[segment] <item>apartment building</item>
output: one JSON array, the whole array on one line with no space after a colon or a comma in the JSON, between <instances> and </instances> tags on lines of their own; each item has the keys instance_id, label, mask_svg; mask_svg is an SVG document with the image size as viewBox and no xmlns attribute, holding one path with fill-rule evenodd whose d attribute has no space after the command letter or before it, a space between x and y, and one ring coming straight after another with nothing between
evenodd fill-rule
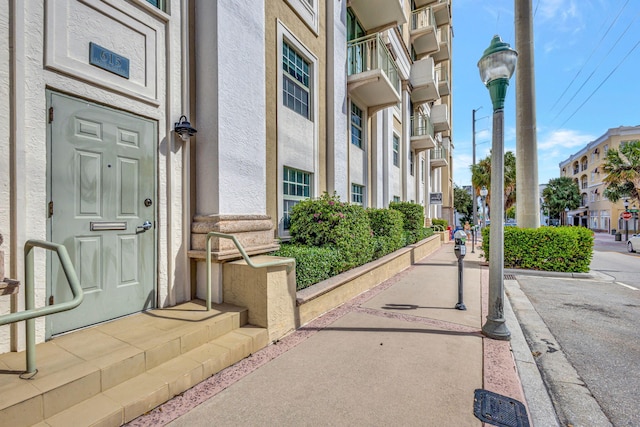
<instances>
[{"instance_id":1,"label":"apartment building","mask_svg":"<svg viewBox=\"0 0 640 427\"><path fill-rule=\"evenodd\" d=\"M34 238L66 246L85 292L85 301L76 309L37 320L37 340L154 307L164 307L206 296L205 246L207 232L217 231L236 235L249 254L267 253L278 248L278 239L288 239L288 214L297 201L335 191L343 200L369 207L386 207L391 201L413 201L425 205L425 222L437 217L453 221L452 130L452 22L450 0L278 0L254 1L167 0L0 0L0 178L0 220L6 276L24 281L24 243ZM42 306L70 298L62 269L47 255L35 258L36 304ZM223 263L239 256L231 241L213 239L213 301L221 302ZM21 326L0 327L0 353L19 347L24 333ZM0 313L23 310L22 295L0 298ZM192 136L175 132L189 123Z\"/></svg>"},{"instance_id":2,"label":"apartment building","mask_svg":"<svg viewBox=\"0 0 640 427\"><path fill-rule=\"evenodd\" d=\"M640 139L640 126L620 126L622 127L608 129L605 133L559 164L560 176L572 178L579 188L581 193L581 203L579 208L567 212L567 224L587 227L595 231L604 231L609 232L613 229L623 230L625 226L622 214L625 210L622 199L614 204L603 195L607 185L602 180L607 176L602 169L603 162L609 149L618 149L627 142ZM630 226L637 230L637 225L630 221Z\"/></svg>"}]
</instances>

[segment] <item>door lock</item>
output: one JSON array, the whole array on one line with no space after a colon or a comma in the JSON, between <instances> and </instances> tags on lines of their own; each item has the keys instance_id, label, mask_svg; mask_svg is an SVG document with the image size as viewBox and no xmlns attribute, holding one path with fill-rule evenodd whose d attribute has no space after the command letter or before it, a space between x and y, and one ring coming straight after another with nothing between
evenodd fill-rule
<instances>
[{"instance_id":1,"label":"door lock","mask_svg":"<svg viewBox=\"0 0 640 427\"><path fill-rule=\"evenodd\" d=\"M142 233L152 228L152 224L151 222L147 220L141 226L137 226L136 229L136 233Z\"/></svg>"}]
</instances>

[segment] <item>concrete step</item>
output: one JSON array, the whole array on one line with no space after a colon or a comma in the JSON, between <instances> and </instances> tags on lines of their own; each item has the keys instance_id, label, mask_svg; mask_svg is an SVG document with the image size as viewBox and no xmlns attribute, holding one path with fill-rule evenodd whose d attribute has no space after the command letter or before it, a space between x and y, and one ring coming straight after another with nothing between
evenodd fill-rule
<instances>
[{"instance_id":1,"label":"concrete step","mask_svg":"<svg viewBox=\"0 0 640 427\"><path fill-rule=\"evenodd\" d=\"M40 424L45 425L119 425L129 421L256 351L268 344L267 330L246 325L247 313L245 309L229 306L219 306L207 313L199 302L191 302L175 307L143 313L61 336L36 346L37 375L31 380L18 379L18 375L25 367L25 352L0 354L0 424L16 426Z\"/></svg>"}]
</instances>

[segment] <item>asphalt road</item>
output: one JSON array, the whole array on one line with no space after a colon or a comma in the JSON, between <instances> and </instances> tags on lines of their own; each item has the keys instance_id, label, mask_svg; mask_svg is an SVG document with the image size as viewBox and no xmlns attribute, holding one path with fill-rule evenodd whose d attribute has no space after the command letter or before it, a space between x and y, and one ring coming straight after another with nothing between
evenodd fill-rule
<instances>
[{"instance_id":1,"label":"asphalt road","mask_svg":"<svg viewBox=\"0 0 640 427\"><path fill-rule=\"evenodd\" d=\"M594 279L547 278L518 276L518 283L558 343L559 349L549 347L551 351L561 350L595 399L610 422L617 427L640 426L640 408L637 391L640 387L640 308L640 255L627 253L623 242L613 242L613 237L596 236L596 244L591 268L602 275ZM562 379L553 386L548 386L551 393L563 393ZM554 401L563 401L561 397ZM547 376L554 373L545 372Z\"/></svg>"}]
</instances>

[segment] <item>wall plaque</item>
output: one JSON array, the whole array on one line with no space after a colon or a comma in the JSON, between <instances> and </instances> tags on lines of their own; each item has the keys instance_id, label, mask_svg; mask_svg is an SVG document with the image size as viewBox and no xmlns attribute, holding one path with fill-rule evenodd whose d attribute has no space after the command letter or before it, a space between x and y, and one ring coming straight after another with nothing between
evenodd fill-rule
<instances>
[{"instance_id":1,"label":"wall plaque","mask_svg":"<svg viewBox=\"0 0 640 427\"><path fill-rule=\"evenodd\" d=\"M441 205L442 203L443 198L443 194L440 192L436 192L438 193L430 193L430 204Z\"/></svg>"},{"instance_id":2,"label":"wall plaque","mask_svg":"<svg viewBox=\"0 0 640 427\"><path fill-rule=\"evenodd\" d=\"M129 59L115 53L90 41L90 46L89 63L93 65L108 71L125 78L129 80Z\"/></svg>"}]
</instances>

